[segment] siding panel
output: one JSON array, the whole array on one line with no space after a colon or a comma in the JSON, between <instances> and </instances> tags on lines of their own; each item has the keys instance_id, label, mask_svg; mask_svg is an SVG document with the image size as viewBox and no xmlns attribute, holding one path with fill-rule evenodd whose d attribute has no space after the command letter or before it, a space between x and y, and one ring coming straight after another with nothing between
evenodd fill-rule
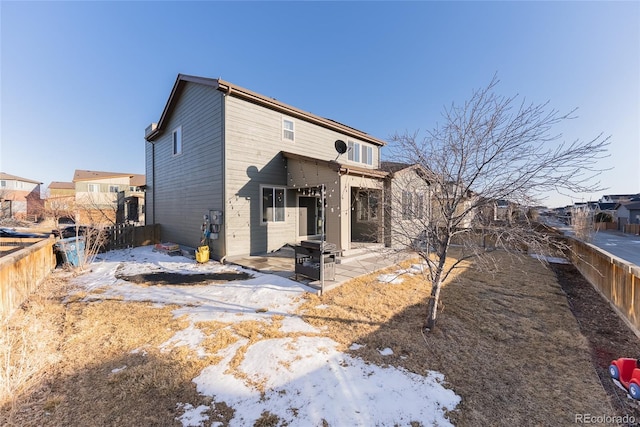
<instances>
[{"instance_id":1,"label":"siding panel","mask_svg":"<svg viewBox=\"0 0 640 427\"><path fill-rule=\"evenodd\" d=\"M198 246L202 235L201 229L203 215L214 209L223 209L222 193L223 189L222 156L222 112L223 94L210 87L194 83L188 83L181 92L174 111L167 124L165 132L155 140L155 166L151 157L151 148L147 146L147 175L156 177L149 190L153 206L151 215L162 227L162 239L193 247ZM179 126L182 130L182 154L173 155L172 131ZM224 255L223 232L219 239L211 242L212 254L218 258Z\"/></svg>"}]
</instances>

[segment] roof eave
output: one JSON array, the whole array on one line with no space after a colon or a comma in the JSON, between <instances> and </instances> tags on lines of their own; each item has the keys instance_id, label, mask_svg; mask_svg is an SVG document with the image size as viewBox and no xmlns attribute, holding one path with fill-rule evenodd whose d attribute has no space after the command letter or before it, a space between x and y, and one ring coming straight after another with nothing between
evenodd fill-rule
<instances>
[{"instance_id":1,"label":"roof eave","mask_svg":"<svg viewBox=\"0 0 640 427\"><path fill-rule=\"evenodd\" d=\"M202 84L212 87L228 95L234 96L282 113L292 117L298 118L357 139L380 146L385 146L386 142L358 130L328 119L323 118L259 94L221 79L214 79L188 75L180 74L177 77L167 102L164 108L156 128L145 137L145 141L152 142L165 130L167 117L171 114L180 91L186 82Z\"/></svg>"},{"instance_id":2,"label":"roof eave","mask_svg":"<svg viewBox=\"0 0 640 427\"><path fill-rule=\"evenodd\" d=\"M166 103L157 125L155 129L150 134L145 136L145 140L152 143L158 135L161 134L165 127L167 119L174 107L174 104L179 92L186 82L190 82L202 84L217 88L218 88L218 80L214 79L182 74L178 74L170 95Z\"/></svg>"}]
</instances>

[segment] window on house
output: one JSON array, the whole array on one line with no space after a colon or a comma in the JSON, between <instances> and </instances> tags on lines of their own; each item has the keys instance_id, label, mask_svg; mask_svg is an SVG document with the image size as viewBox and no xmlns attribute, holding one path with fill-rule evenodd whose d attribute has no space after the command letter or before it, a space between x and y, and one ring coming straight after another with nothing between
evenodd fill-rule
<instances>
[{"instance_id":1,"label":"window on house","mask_svg":"<svg viewBox=\"0 0 640 427\"><path fill-rule=\"evenodd\" d=\"M98 193L100 191L99 186L99 184L93 184L89 183L88 186L88 192L94 193Z\"/></svg>"},{"instance_id":2,"label":"window on house","mask_svg":"<svg viewBox=\"0 0 640 427\"><path fill-rule=\"evenodd\" d=\"M357 196L358 197L357 204L357 219L362 222L367 221L372 221L377 219L378 203L378 198L376 192L360 191Z\"/></svg>"},{"instance_id":3,"label":"window on house","mask_svg":"<svg viewBox=\"0 0 640 427\"><path fill-rule=\"evenodd\" d=\"M362 163L369 165L372 165L373 160L372 157L372 147L363 145L362 148Z\"/></svg>"},{"instance_id":4,"label":"window on house","mask_svg":"<svg viewBox=\"0 0 640 427\"><path fill-rule=\"evenodd\" d=\"M181 154L182 152L182 140L181 127L177 127L172 133L173 155Z\"/></svg>"},{"instance_id":5,"label":"window on house","mask_svg":"<svg viewBox=\"0 0 640 427\"><path fill-rule=\"evenodd\" d=\"M116 185L110 185L109 188L109 192L116 193L119 191L119 187Z\"/></svg>"},{"instance_id":6,"label":"window on house","mask_svg":"<svg viewBox=\"0 0 640 427\"><path fill-rule=\"evenodd\" d=\"M360 162L360 144L356 142L350 141L348 141L348 160L356 162Z\"/></svg>"},{"instance_id":7,"label":"window on house","mask_svg":"<svg viewBox=\"0 0 640 427\"><path fill-rule=\"evenodd\" d=\"M283 222L285 219L285 189L281 187L262 187L262 223L273 222Z\"/></svg>"},{"instance_id":8,"label":"window on house","mask_svg":"<svg viewBox=\"0 0 640 427\"><path fill-rule=\"evenodd\" d=\"M6 182L5 180L1 180L0 183L0 187L4 187L2 188L6 187Z\"/></svg>"},{"instance_id":9,"label":"window on house","mask_svg":"<svg viewBox=\"0 0 640 427\"><path fill-rule=\"evenodd\" d=\"M283 119L283 139L285 140L294 141L295 133L294 125L294 121L289 119Z\"/></svg>"},{"instance_id":10,"label":"window on house","mask_svg":"<svg viewBox=\"0 0 640 427\"><path fill-rule=\"evenodd\" d=\"M418 219L422 219L424 216L424 194L418 192L415 196L415 217Z\"/></svg>"},{"instance_id":11,"label":"window on house","mask_svg":"<svg viewBox=\"0 0 640 427\"><path fill-rule=\"evenodd\" d=\"M402 216L403 220L408 220L412 219L413 204L412 203L412 193L408 191L402 191Z\"/></svg>"},{"instance_id":12,"label":"window on house","mask_svg":"<svg viewBox=\"0 0 640 427\"><path fill-rule=\"evenodd\" d=\"M402 191L402 217L404 220L419 219L424 219L425 208L424 195L422 192L416 193L408 191Z\"/></svg>"}]
</instances>

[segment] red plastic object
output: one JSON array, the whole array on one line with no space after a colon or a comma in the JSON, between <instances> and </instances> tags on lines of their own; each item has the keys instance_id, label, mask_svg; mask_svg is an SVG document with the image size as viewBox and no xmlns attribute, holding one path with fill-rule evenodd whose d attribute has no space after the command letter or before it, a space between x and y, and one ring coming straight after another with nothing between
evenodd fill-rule
<instances>
[{"instance_id":1,"label":"red plastic object","mask_svg":"<svg viewBox=\"0 0 640 427\"><path fill-rule=\"evenodd\" d=\"M618 380L623 387L628 390L629 394L636 400L640 400L640 360L632 358L620 358L612 361L609 370L610 375L613 379Z\"/></svg>"}]
</instances>

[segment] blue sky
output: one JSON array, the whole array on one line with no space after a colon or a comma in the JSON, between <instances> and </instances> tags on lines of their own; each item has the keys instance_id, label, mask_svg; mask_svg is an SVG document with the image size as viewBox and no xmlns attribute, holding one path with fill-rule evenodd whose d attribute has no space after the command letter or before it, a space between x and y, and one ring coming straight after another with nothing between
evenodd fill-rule
<instances>
[{"instance_id":1,"label":"blue sky","mask_svg":"<svg viewBox=\"0 0 640 427\"><path fill-rule=\"evenodd\" d=\"M564 112L578 106L578 118L558 129L567 140L595 138L601 132L612 137L610 156L601 166L612 169L600 175L606 191L569 198L550 195L547 204L555 206L611 194L640 192L640 2L178 2L1 2L0 6L1 72L0 169L4 172L44 182L71 180L75 169L144 173L144 128L158 119L178 73L220 78L319 115L336 120L386 140L394 133L430 129L440 120L443 106L463 101L476 89L486 85L496 72L501 82L497 91L505 95L519 95L534 103L549 101L551 106Z\"/></svg>"}]
</instances>

